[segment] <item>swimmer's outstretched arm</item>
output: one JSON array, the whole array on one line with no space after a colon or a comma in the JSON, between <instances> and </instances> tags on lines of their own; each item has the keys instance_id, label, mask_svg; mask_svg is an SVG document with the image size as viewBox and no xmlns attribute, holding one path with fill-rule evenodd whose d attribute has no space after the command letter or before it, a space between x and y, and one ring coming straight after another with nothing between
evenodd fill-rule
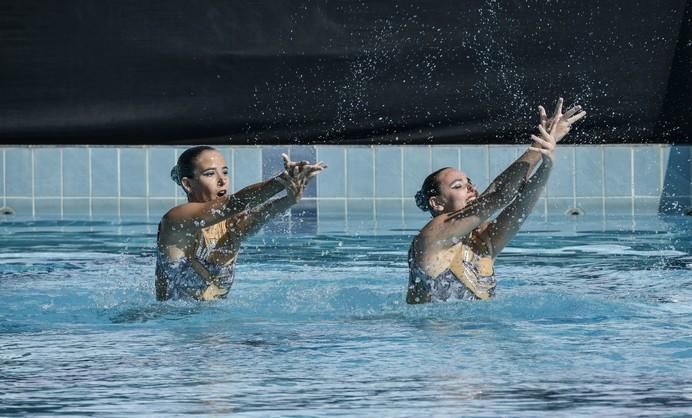
<instances>
[{"instance_id":1,"label":"swimmer's outstretched arm","mask_svg":"<svg viewBox=\"0 0 692 418\"><path fill-rule=\"evenodd\" d=\"M541 158L541 153L529 149L498 176L482 194L462 209L458 211L434 217L421 231L414 241L414 249L418 255L435 248L440 249L448 248L470 233L497 212L512 202L519 189L525 182L527 177Z\"/></svg>"},{"instance_id":2,"label":"swimmer's outstretched arm","mask_svg":"<svg viewBox=\"0 0 692 418\"><path fill-rule=\"evenodd\" d=\"M206 202L189 202L175 207L168 211L162 218L160 226L160 231L166 231L175 235L199 230L217 223L241 213L247 208L244 203L236 198L235 195L228 195Z\"/></svg>"},{"instance_id":3,"label":"swimmer's outstretched arm","mask_svg":"<svg viewBox=\"0 0 692 418\"><path fill-rule=\"evenodd\" d=\"M427 248L431 246L443 248L453 245L480 225L498 211L510 204L523 184L541 158L541 153L529 148L526 152L494 179L487 189L478 197L461 210L447 214L443 214L436 217L422 229L418 239L414 243L415 247Z\"/></svg>"},{"instance_id":4,"label":"swimmer's outstretched arm","mask_svg":"<svg viewBox=\"0 0 692 418\"><path fill-rule=\"evenodd\" d=\"M266 202L273 196L289 186L293 177L298 176L305 182L326 168L325 164L320 162L313 164L304 161L296 163L291 161L284 154L285 171L280 175L264 182L255 184L247 187L234 194L230 195L207 202L190 202L173 208L162 218L161 229L176 235L198 230L244 213L250 208Z\"/></svg>"},{"instance_id":5,"label":"swimmer's outstretched arm","mask_svg":"<svg viewBox=\"0 0 692 418\"><path fill-rule=\"evenodd\" d=\"M433 250L440 250L451 247L478 227L497 211L511 202L515 192L510 195L506 191L496 190L487 191L458 211L436 216L423 228L413 242L415 255L427 253ZM519 179L523 179L522 173Z\"/></svg>"},{"instance_id":6,"label":"swimmer's outstretched arm","mask_svg":"<svg viewBox=\"0 0 692 418\"><path fill-rule=\"evenodd\" d=\"M540 136L532 135L533 143L530 150L542 156L542 163L510 205L506 207L484 231L492 243L493 258L497 256L518 231L536 204L547 182L554 163L554 151L557 144L571 129L572 124L586 115L579 105L572 108L562 114L563 99L559 99L553 118L548 119L542 106L538 108L542 123L538 126Z\"/></svg>"},{"instance_id":7,"label":"swimmer's outstretched arm","mask_svg":"<svg viewBox=\"0 0 692 418\"><path fill-rule=\"evenodd\" d=\"M546 149L550 149L550 155L544 155L542 163L526 184L511 203L485 228L481 234L487 236L491 242L492 256L494 258L499 254L506 245L516 234L532 210L541 194L547 182L553 166L553 151L555 146L555 142L552 136L540 125L541 140L546 141L547 145L543 145ZM550 136L549 140L546 136Z\"/></svg>"},{"instance_id":8,"label":"swimmer's outstretched arm","mask_svg":"<svg viewBox=\"0 0 692 418\"><path fill-rule=\"evenodd\" d=\"M459 211L436 217L424 227L418 237L414 242L414 248L419 252L431 247L445 248L455 244L458 240L467 235L487 220L495 213L510 204L542 158L542 151L536 147L530 147L527 151L499 175L493 181L487 189L475 200ZM563 99L559 98L554 115L549 120L543 107L539 107L540 125L542 129L551 131L556 143L568 133L572 123L580 119L585 115L580 106L573 107L563 115L562 111Z\"/></svg>"},{"instance_id":9,"label":"swimmer's outstretched arm","mask_svg":"<svg viewBox=\"0 0 692 418\"><path fill-rule=\"evenodd\" d=\"M309 179L308 171L306 171L289 178L286 183L287 196L271 200L261 205L249 209L234 217L233 221L233 228L238 237L241 241L249 237L258 231L270 220L278 215L283 213L300 200L305 187Z\"/></svg>"},{"instance_id":10,"label":"swimmer's outstretched arm","mask_svg":"<svg viewBox=\"0 0 692 418\"><path fill-rule=\"evenodd\" d=\"M525 152L513 163L498 176L493 181L481 195L488 193L499 193L504 197L510 199L505 204L509 203L523 183L527 180L537 165L542 159L540 151L534 147L529 147L529 149ZM546 131L550 131L553 136L556 143L560 141L569 131L573 123L585 116L585 113L580 106L574 106L563 114L562 110L564 99L560 97L557 102L555 110L552 117L548 118L547 114L543 106L538 106L539 114L540 124Z\"/></svg>"},{"instance_id":11,"label":"swimmer's outstretched arm","mask_svg":"<svg viewBox=\"0 0 692 418\"><path fill-rule=\"evenodd\" d=\"M500 213L495 220L490 223L485 231L492 244L492 252L491 256L495 258L516 234L532 210L539 198L546 184L552 169L553 161L547 157L528 181L523 189L516 197L513 202Z\"/></svg>"},{"instance_id":12,"label":"swimmer's outstretched arm","mask_svg":"<svg viewBox=\"0 0 692 418\"><path fill-rule=\"evenodd\" d=\"M255 206L265 202L277 194L284 190L284 183L279 179L285 173L282 173L277 176L261 182L249 185L238 191L234 195L240 205L247 207Z\"/></svg>"},{"instance_id":13,"label":"swimmer's outstretched arm","mask_svg":"<svg viewBox=\"0 0 692 418\"><path fill-rule=\"evenodd\" d=\"M239 204L243 205L248 208L265 203L274 196L285 189L291 177L297 175L298 172L303 172L311 177L326 168L325 163L319 162L312 164L307 161L291 161L286 154L282 154L284 165L284 171L278 175L266 181L250 185L240 190L234 194L238 200Z\"/></svg>"}]
</instances>

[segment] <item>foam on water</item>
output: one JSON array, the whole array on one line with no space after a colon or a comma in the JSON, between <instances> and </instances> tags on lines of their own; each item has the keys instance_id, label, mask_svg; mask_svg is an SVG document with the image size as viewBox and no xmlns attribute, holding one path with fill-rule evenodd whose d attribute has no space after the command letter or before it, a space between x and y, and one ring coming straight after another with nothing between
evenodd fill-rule
<instances>
[{"instance_id":1,"label":"foam on water","mask_svg":"<svg viewBox=\"0 0 692 418\"><path fill-rule=\"evenodd\" d=\"M510 254L561 254L568 255L580 252L594 253L604 255L625 255L648 256L656 257L667 256L684 256L688 253L672 250L653 250L647 251L635 250L629 246L617 245L592 245L586 244L578 246L568 246L560 248L517 248L507 247L503 252Z\"/></svg>"}]
</instances>

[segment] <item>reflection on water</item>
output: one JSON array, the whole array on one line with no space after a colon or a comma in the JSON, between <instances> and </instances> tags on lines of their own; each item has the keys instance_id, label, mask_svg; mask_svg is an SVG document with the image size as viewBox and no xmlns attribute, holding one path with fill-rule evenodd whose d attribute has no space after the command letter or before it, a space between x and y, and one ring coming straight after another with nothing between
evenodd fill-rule
<instances>
[{"instance_id":1,"label":"reflection on water","mask_svg":"<svg viewBox=\"0 0 692 418\"><path fill-rule=\"evenodd\" d=\"M407 277L406 255L412 232L404 227L367 234L362 231L304 236L259 235L242 252L236 280L229 299L211 302L155 302L153 280L153 228L151 222L41 221L0 223L6 242L0 250L0 411L1 416L119 414L157 416L181 414L332 415L360 415L408 416L414 408L438 416L481 415L486 416L683 415L692 409L692 247L689 218L637 220L638 229L545 224L520 234L497 260L498 296L494 301L408 306L403 302Z\"/></svg>"}]
</instances>

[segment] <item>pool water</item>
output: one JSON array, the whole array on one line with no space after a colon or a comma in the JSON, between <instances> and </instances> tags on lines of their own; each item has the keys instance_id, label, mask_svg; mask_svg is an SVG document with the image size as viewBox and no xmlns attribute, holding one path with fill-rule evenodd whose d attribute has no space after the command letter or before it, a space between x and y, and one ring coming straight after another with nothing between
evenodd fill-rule
<instances>
[{"instance_id":1,"label":"pool water","mask_svg":"<svg viewBox=\"0 0 692 418\"><path fill-rule=\"evenodd\" d=\"M6 217L0 221L0 416L104 415L162 417L187 414L222 416L406 416L422 414L437 416L684 416L692 413L692 243L690 218L564 219L528 225L532 232L521 232L497 260L498 296L490 302L462 302L409 306L404 302L407 280L406 254L414 230L404 227L372 232L321 228L329 233L283 235L269 232L255 237L243 248L230 298L212 302L156 302L154 296L154 248L156 220L65 220Z\"/></svg>"}]
</instances>

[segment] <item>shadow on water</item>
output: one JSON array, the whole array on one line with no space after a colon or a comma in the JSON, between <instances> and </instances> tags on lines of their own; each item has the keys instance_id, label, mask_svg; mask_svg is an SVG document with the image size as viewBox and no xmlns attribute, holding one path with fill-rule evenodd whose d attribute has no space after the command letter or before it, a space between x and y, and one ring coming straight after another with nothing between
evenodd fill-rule
<instances>
[{"instance_id":1,"label":"shadow on water","mask_svg":"<svg viewBox=\"0 0 692 418\"><path fill-rule=\"evenodd\" d=\"M149 305L116 309L116 313L109 310L104 312L108 317L111 323L116 324L123 324L142 323L151 321L164 320L178 321L187 319L194 315L198 315L204 311L205 307L199 303L179 303L175 304L165 303L156 303Z\"/></svg>"},{"instance_id":2,"label":"shadow on water","mask_svg":"<svg viewBox=\"0 0 692 418\"><path fill-rule=\"evenodd\" d=\"M628 387L622 387L625 382L602 380L590 382L578 381L571 385L563 380L556 381L532 382L533 387L517 387L505 389L493 389L489 392L483 394L483 398L511 404L516 408L527 411L549 411L572 410L578 408L601 407L618 407L635 410L644 409L651 411L651 407L670 408L687 408L692 407L692 397L677 393L671 393L666 396L662 395L655 382L650 382L648 386L639 382L634 382ZM679 381L674 384L680 387L689 386L692 381ZM600 386L603 390L592 389ZM613 391L613 387L618 387L617 391ZM547 385L552 389L544 389ZM671 381L665 384L670 385Z\"/></svg>"}]
</instances>

